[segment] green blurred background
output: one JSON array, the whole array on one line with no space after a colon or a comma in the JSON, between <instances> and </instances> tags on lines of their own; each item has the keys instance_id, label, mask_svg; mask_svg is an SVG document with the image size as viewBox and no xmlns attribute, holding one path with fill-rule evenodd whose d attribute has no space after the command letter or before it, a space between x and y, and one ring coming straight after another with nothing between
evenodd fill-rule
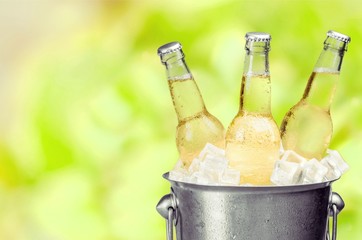
<instances>
[{"instance_id":1,"label":"green blurred background","mask_svg":"<svg viewBox=\"0 0 362 240\"><path fill-rule=\"evenodd\" d=\"M334 132L331 148L339 150L352 169L332 186L345 200L346 206L339 218L338 229L339 239L359 239L362 225L361 190L362 112L361 80L362 44L362 3L356 0L338 1L300 1L258 0L242 1L220 0L198 1L135 1L99 0L90 1L1 0L0 6L0 240L114 240L165 239L165 221L155 210L158 200L169 191L169 185L161 175L172 168L178 157L175 145L175 128L177 123L166 80L165 71L156 53L157 48L164 43L177 40L183 44L189 66L200 88L209 111L220 119L226 128L237 111L244 54L244 34L249 31L263 31L271 33L273 38L270 65L272 80L272 111L278 125L287 110L301 97L307 80L320 51L328 30L332 29L350 35L352 40L342 67L341 78L332 108Z\"/></svg>"}]
</instances>

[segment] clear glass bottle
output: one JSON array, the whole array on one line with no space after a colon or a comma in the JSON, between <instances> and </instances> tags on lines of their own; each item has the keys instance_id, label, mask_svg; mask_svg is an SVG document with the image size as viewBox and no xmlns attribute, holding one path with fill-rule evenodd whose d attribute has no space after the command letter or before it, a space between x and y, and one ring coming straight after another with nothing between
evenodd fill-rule
<instances>
[{"instance_id":1,"label":"clear glass bottle","mask_svg":"<svg viewBox=\"0 0 362 240\"><path fill-rule=\"evenodd\" d=\"M187 168L195 157L197 157L206 144L209 143L221 148L225 149L225 131L223 126L219 120L208 112L206 108L202 97L198 87L188 67L187 67L182 49L182 45L178 42L172 42L161 46L158 50L158 54L166 68L169 87L174 106L178 119L176 138L177 147L182 161Z\"/></svg>"},{"instance_id":2,"label":"clear glass bottle","mask_svg":"<svg viewBox=\"0 0 362 240\"><path fill-rule=\"evenodd\" d=\"M240 106L239 111L228 128L226 136L226 156L229 161L229 166L240 171L240 184L250 183L256 185L267 185L271 184L270 179L274 166L275 162L279 158L280 140L280 133L271 113L271 83L269 69L269 61L268 54L270 50L270 43L271 37L268 33L250 32L245 35L246 43L245 47L246 51L240 98Z\"/></svg>"},{"instance_id":3,"label":"clear glass bottle","mask_svg":"<svg viewBox=\"0 0 362 240\"><path fill-rule=\"evenodd\" d=\"M326 41L325 39L323 49L309 79L303 96L300 101L287 112L281 124L281 133L283 148L293 150L302 156L308 159L315 158L320 160L324 155L330 143L333 130L330 109L331 103L335 92L336 84L339 78L341 66L344 54L347 50L347 46L351 39L347 36L334 31L328 31Z\"/></svg>"}]
</instances>

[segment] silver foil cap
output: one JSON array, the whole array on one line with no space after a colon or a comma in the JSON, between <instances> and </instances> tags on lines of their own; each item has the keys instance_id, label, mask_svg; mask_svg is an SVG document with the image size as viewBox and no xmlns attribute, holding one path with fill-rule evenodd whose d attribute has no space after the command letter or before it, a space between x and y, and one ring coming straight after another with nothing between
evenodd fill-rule
<instances>
[{"instance_id":1,"label":"silver foil cap","mask_svg":"<svg viewBox=\"0 0 362 240\"><path fill-rule=\"evenodd\" d=\"M271 38L271 35L267 33L263 32L247 32L245 36L246 41L259 42L270 42Z\"/></svg>"},{"instance_id":2,"label":"silver foil cap","mask_svg":"<svg viewBox=\"0 0 362 240\"><path fill-rule=\"evenodd\" d=\"M161 47L158 48L157 53L159 55L169 54L170 53L181 50L182 49L182 45L179 42L175 41L176 42L171 42L161 46Z\"/></svg>"},{"instance_id":3,"label":"silver foil cap","mask_svg":"<svg viewBox=\"0 0 362 240\"><path fill-rule=\"evenodd\" d=\"M327 36L332 38L343 42L348 43L351 41L351 38L348 36L332 30L330 30L327 32Z\"/></svg>"}]
</instances>

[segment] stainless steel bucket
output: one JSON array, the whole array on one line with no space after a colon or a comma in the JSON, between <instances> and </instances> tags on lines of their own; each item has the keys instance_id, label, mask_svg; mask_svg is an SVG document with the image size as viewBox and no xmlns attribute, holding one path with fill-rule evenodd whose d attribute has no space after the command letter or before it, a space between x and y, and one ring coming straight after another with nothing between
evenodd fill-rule
<instances>
[{"instance_id":1,"label":"stainless steel bucket","mask_svg":"<svg viewBox=\"0 0 362 240\"><path fill-rule=\"evenodd\" d=\"M328 232L329 226L329 216L333 217L332 240L336 239L337 227L337 214L344 208L344 202L338 194L331 191L332 181L314 184L290 186L270 186L266 187L248 186L218 186L200 185L170 180L167 173L162 176L171 183L171 193L162 197L156 208L161 215L167 220L166 229L168 240L173 239L173 224L176 229L177 240L250 240L322 240L331 239Z\"/></svg>"}]
</instances>

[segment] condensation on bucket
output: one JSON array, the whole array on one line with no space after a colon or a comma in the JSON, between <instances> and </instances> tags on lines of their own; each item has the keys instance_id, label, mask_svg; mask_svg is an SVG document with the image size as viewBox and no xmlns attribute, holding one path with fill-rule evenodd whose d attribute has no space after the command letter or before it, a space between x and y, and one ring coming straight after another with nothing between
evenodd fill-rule
<instances>
[{"instance_id":1,"label":"condensation on bucket","mask_svg":"<svg viewBox=\"0 0 362 240\"><path fill-rule=\"evenodd\" d=\"M177 200L177 209L176 232L178 240L192 240L249 239L270 239L303 240L307 239L314 240L325 240L328 215L329 200L331 195L331 181L314 184L308 184L292 186L271 186L267 187L247 186L210 186L187 183L170 180L167 173L163 176L171 183L172 192Z\"/></svg>"}]
</instances>

